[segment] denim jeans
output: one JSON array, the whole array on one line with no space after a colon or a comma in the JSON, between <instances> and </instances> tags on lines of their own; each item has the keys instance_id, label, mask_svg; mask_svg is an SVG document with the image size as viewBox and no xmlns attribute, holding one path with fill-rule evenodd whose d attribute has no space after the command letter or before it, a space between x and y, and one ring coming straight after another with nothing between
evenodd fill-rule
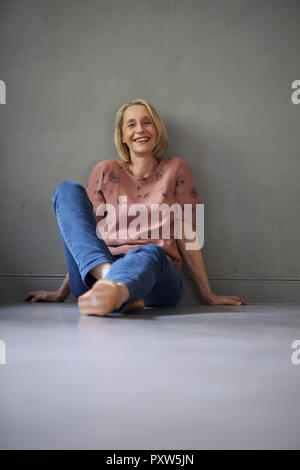
<instances>
[{"instance_id":1,"label":"denim jeans","mask_svg":"<svg viewBox=\"0 0 300 470\"><path fill-rule=\"evenodd\" d=\"M140 298L144 300L145 306L152 307L162 307L175 306L181 299L183 292L183 286L182 281L175 268L168 259L162 247L155 244L149 244L132 249L125 254L115 255L111 254L104 240L98 237L96 230L97 225L93 210L93 206L84 187L77 182L69 181L63 181L56 188L53 194L52 203L57 220L68 268L71 292L76 299L91 288L96 280L89 272L93 267L103 263L112 263L111 268L104 278L125 284L129 290L130 296L127 302L123 303L116 312L122 312L131 303Z\"/></svg>"}]
</instances>

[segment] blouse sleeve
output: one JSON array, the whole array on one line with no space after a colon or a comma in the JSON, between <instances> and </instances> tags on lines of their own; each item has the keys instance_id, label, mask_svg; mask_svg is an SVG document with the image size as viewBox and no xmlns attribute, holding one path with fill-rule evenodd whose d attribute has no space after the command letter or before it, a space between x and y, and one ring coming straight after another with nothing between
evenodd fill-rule
<instances>
[{"instance_id":1,"label":"blouse sleeve","mask_svg":"<svg viewBox=\"0 0 300 470\"><path fill-rule=\"evenodd\" d=\"M184 216L184 204L190 204L192 213L192 223L194 230L196 226L196 210L197 204L202 204L202 203L198 195L195 183L189 165L183 158L179 158L180 163L177 169L176 181L175 194L175 202L179 203L182 209L182 221Z\"/></svg>"},{"instance_id":2,"label":"blouse sleeve","mask_svg":"<svg viewBox=\"0 0 300 470\"><path fill-rule=\"evenodd\" d=\"M89 176L88 184L86 188L86 191L91 202L93 206L94 215L95 215L97 224L104 216L96 216L96 212L99 205L106 203L105 198L102 191L103 185L103 181L105 170L105 162L100 160L93 168Z\"/></svg>"}]
</instances>

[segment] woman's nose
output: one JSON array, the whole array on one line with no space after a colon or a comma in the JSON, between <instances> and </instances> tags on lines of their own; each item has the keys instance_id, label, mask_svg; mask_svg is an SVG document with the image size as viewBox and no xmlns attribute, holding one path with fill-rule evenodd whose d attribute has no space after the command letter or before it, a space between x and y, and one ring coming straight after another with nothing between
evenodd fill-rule
<instances>
[{"instance_id":1,"label":"woman's nose","mask_svg":"<svg viewBox=\"0 0 300 470\"><path fill-rule=\"evenodd\" d=\"M143 128L143 124L141 123L137 123L136 129L137 131L141 131Z\"/></svg>"}]
</instances>

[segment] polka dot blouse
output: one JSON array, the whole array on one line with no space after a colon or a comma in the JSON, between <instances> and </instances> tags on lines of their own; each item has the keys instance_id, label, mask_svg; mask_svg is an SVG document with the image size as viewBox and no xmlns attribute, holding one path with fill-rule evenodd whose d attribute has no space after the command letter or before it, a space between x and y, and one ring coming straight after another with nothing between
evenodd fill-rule
<instances>
[{"instance_id":1,"label":"polka dot blouse","mask_svg":"<svg viewBox=\"0 0 300 470\"><path fill-rule=\"evenodd\" d=\"M193 227L196 227L196 205L201 203L188 163L182 157L162 158L154 171L148 176L144 178L135 176L131 173L124 162L116 160L102 160L95 165L90 174L86 190L89 198L92 203L99 233L107 245L112 255L126 253L131 249L151 243L155 243L163 248L169 260L180 275L182 264L182 259L177 245L177 241L174 237L174 219L175 215L173 211L169 211L169 234L163 233L163 217L160 213L158 219L153 217L152 208L166 204L170 207L176 202L181 208L180 214L183 221L184 213L184 204L190 204ZM142 223L138 224L142 211L146 224ZM111 212L115 212L116 217L110 218ZM132 232L130 228L135 228Z\"/></svg>"}]
</instances>

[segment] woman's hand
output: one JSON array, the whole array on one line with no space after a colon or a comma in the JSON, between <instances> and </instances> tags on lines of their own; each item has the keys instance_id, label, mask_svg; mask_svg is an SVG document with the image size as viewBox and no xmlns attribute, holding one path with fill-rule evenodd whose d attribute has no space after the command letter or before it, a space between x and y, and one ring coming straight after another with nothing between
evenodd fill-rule
<instances>
[{"instance_id":1,"label":"woman's hand","mask_svg":"<svg viewBox=\"0 0 300 470\"><path fill-rule=\"evenodd\" d=\"M22 300L23 301L27 301L36 302L40 300L48 302L62 302L65 300L66 296L63 295L59 290L55 291L48 291L43 290L39 291L31 291L26 294Z\"/></svg>"},{"instance_id":2,"label":"woman's hand","mask_svg":"<svg viewBox=\"0 0 300 470\"><path fill-rule=\"evenodd\" d=\"M242 299L236 296L226 296L216 295L212 293L211 292L208 296L203 299L205 304L210 305L246 305L247 303Z\"/></svg>"}]
</instances>

